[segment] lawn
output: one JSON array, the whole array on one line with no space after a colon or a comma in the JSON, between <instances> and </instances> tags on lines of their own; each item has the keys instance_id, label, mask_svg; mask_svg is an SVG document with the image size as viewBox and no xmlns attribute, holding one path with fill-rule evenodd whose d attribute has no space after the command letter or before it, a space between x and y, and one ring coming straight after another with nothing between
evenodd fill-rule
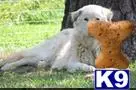
<instances>
[{"instance_id":1,"label":"lawn","mask_svg":"<svg viewBox=\"0 0 136 90\"><path fill-rule=\"evenodd\" d=\"M80 72L74 73L72 74L65 71L56 71L51 74L49 74L49 71L39 70L38 71L22 74L21 74L10 72L1 73L0 76L0 88L10 87L8 88L15 87L34 87L32 88L38 87L36 88L45 87L92 87L93 85L91 81L92 80L85 80L84 77L87 74L85 73ZM21 50L32 46L38 44L38 43L51 37L60 32L60 28L61 24L59 23L55 24L49 24L31 25L28 24L24 25L19 25L3 26L5 25L0 26L0 44L1 52L9 52Z\"/></svg>"},{"instance_id":2,"label":"lawn","mask_svg":"<svg viewBox=\"0 0 136 90\"><path fill-rule=\"evenodd\" d=\"M25 87L30 88L58 88L58 87L61 88L86 88L93 87L93 85L91 81L92 80L85 80L84 77L85 73L80 73L82 72L76 73L74 73L72 74L65 71L55 71L51 74L49 74L49 71L45 71L41 70L42 71L37 71L29 73L21 74L19 74L11 72L5 72L5 73L0 75L0 88L8 88L6 87L13 88L27 88Z\"/></svg>"},{"instance_id":3,"label":"lawn","mask_svg":"<svg viewBox=\"0 0 136 90\"><path fill-rule=\"evenodd\" d=\"M83 88L88 87L93 87L93 84L91 80L85 80L84 77L87 74L85 73L80 72L74 73L72 74L65 71L54 71L53 73L49 74L49 71L41 70L35 70L37 71L22 74L11 72L0 73L0 87L3 88L10 87L8 88L17 87L29 87L37 88L46 87L79 87ZM46 24L32 25L28 24L22 25L1 25L0 28L0 48L1 52L9 52L21 50L32 46L37 44L44 40L45 40L51 37L60 32L61 23L56 23L58 24ZM136 63L134 63L130 65L131 70L133 70L131 74L132 78L131 79L131 87L136 87L136 67Z\"/></svg>"},{"instance_id":4,"label":"lawn","mask_svg":"<svg viewBox=\"0 0 136 90\"><path fill-rule=\"evenodd\" d=\"M5 50L14 50L26 48L30 47L41 42L42 41L47 39L54 35L60 31L60 25L62 24L58 23L60 24L38 24L30 25L32 24L18 25L1 25L0 28L0 47L1 45L0 51Z\"/></svg>"}]
</instances>

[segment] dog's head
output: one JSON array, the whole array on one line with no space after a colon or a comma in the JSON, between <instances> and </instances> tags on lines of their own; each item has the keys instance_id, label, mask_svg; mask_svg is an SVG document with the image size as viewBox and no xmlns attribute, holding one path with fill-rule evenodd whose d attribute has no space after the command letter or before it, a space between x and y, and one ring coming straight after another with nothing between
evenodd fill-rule
<instances>
[{"instance_id":1,"label":"dog's head","mask_svg":"<svg viewBox=\"0 0 136 90\"><path fill-rule=\"evenodd\" d=\"M87 35L87 23L92 20L108 21L110 21L111 20L113 16L113 12L111 10L98 5L88 5L86 6L85 6L82 8L76 11L71 13L72 19L74 23L74 27L76 28L80 28L80 30L83 30Z\"/></svg>"}]
</instances>

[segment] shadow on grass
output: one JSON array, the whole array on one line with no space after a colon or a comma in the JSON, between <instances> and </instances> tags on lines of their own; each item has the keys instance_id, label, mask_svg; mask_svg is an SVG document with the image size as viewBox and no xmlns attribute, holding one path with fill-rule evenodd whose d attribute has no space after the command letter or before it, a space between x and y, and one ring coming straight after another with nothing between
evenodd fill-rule
<instances>
[{"instance_id":1,"label":"shadow on grass","mask_svg":"<svg viewBox=\"0 0 136 90\"><path fill-rule=\"evenodd\" d=\"M14 87L15 88L22 87L26 87L30 88L30 87L34 88L38 88L53 87L68 87L77 88L75 87L82 88L89 88L93 87L92 81L90 80L85 80L84 77L86 74L86 73L79 72L75 73L69 73L63 70L59 71L53 71L50 75L50 71L49 71L39 70L41 71L32 72L21 74L16 73L12 72L3 72L5 73L1 74L0 79L1 83L0 81L0 86L1 88L5 88L9 87L10 88Z\"/></svg>"},{"instance_id":2,"label":"shadow on grass","mask_svg":"<svg viewBox=\"0 0 136 90\"><path fill-rule=\"evenodd\" d=\"M73 73L69 73L65 70L57 71L53 71L51 74L48 68L48 70L34 70L36 69L32 70L29 66L29 68L26 73L21 73L17 71L21 71L22 70L15 71L18 72L19 73L12 72L8 72L0 73L0 88L48 88L52 87L53 89L53 87L60 88L91 88L93 87L93 84L91 80L85 80L84 77L86 74L87 73L79 72ZM131 78L130 82L131 84L131 88L136 88L136 70L135 65L136 67L135 63L133 63L130 68L132 70L130 74L130 78ZM32 71L33 72L28 72L30 71ZM25 68L21 69L24 70L24 69Z\"/></svg>"}]
</instances>

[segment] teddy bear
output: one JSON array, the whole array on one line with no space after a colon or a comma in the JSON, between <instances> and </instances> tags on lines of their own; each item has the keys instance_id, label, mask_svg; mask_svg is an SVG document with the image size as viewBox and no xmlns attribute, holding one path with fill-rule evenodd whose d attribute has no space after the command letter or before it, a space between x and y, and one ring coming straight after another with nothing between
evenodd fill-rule
<instances>
[{"instance_id":1,"label":"teddy bear","mask_svg":"<svg viewBox=\"0 0 136 90\"><path fill-rule=\"evenodd\" d=\"M99 41L101 48L101 50L99 54L96 58L95 63L96 68L113 68L124 69L128 68L129 64L129 62L127 58L121 50L122 42L132 34L133 27L133 23L130 21L125 20L123 21L109 22L94 20L96 21L92 21L88 23L88 35L95 38Z\"/></svg>"}]
</instances>

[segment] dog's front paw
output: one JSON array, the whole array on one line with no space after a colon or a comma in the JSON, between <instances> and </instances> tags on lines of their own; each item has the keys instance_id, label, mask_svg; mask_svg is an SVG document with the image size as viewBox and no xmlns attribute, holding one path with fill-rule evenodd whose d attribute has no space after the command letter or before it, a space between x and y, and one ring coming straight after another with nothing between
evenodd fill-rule
<instances>
[{"instance_id":1,"label":"dog's front paw","mask_svg":"<svg viewBox=\"0 0 136 90\"><path fill-rule=\"evenodd\" d=\"M94 81L94 73L90 74L87 74L85 77L86 80L89 80L87 79Z\"/></svg>"},{"instance_id":2,"label":"dog's front paw","mask_svg":"<svg viewBox=\"0 0 136 90\"><path fill-rule=\"evenodd\" d=\"M92 66L90 66L90 70L91 74L89 74L85 75L85 79L86 79L89 80L87 79L94 81L94 73L96 68Z\"/></svg>"},{"instance_id":3,"label":"dog's front paw","mask_svg":"<svg viewBox=\"0 0 136 90\"><path fill-rule=\"evenodd\" d=\"M96 68L94 66L90 66L90 72L94 72Z\"/></svg>"}]
</instances>

